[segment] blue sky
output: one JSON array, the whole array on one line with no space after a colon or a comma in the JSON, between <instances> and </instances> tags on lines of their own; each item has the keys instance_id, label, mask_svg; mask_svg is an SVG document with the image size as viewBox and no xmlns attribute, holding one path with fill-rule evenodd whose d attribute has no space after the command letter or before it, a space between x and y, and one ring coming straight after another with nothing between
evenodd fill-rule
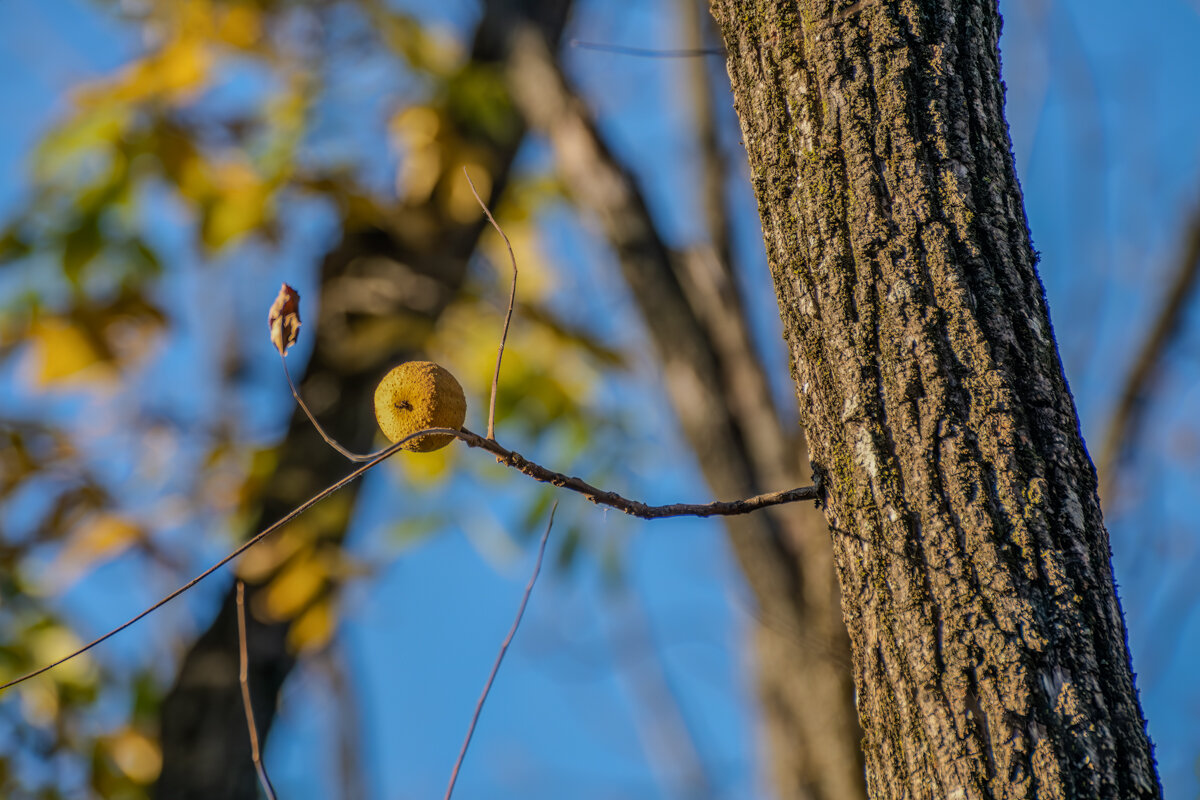
<instances>
[{"instance_id":1,"label":"blue sky","mask_svg":"<svg viewBox=\"0 0 1200 800\"><path fill-rule=\"evenodd\" d=\"M1099 442L1118 387L1178 252L1181 226L1200 198L1200 6L1169 0L1134 14L1116 1L1002 2L1007 24L1002 42L1009 117L1031 227L1063 356L1088 440ZM640 736L646 729L629 683L644 669L661 670L672 684L723 798L762 797L746 639L750 598L712 521L633 522L565 496L559 517L624 542L632 590L644 605L657 644L653 655L614 645L631 623L614 610L595 559L585 559L568 575L544 574L486 709L458 788L462 798L669 797L675 776L657 774ZM348 591L340 653L353 680L351 707L361 720L364 781L372 798L426 797L441 794L481 686L527 580L532 554L510 542L525 491L494 498L446 532L390 560L389 528L408 508L401 474L380 469L367 479L351 546L363 560L389 560L385 570ZM1107 510L1116 567L1144 704L1168 797L1198 796L1200 693L1191 677L1200 655L1200 601L1192 574L1200 556L1200 530L1194 521L1195 461L1173 454L1184 431L1194 431L1200 379L1194 318L1164 372L1165 397L1151 412L1142 456L1125 480L1121 502ZM7 0L0 16L0 213L13 210L27 182L22 162L41 132L66 108L66 93L76 81L107 72L137 50L139 38L79 0L54 4ZM618 153L635 167L669 236L679 242L697 235L686 140L674 85L681 65L574 50L568 64L598 111ZM201 290L215 294L234 328L255 331L280 279L311 286L312 253L328 234L329 220L313 209L298 216L282 253L242 255L214 268L178 263L161 290L165 299L183 301ZM289 799L330 797L337 779L333 729L346 705L331 695L320 664L301 669L289 684L266 758L277 788ZM650 502L697 499L698 475L655 388L652 366L648 362L604 396L638 409L622 485ZM544 247L557 262L571 266L563 287L599 287L580 313L618 338L637 328L636 317L605 275L609 258L587 229L558 215L548 218ZM671 2L584 3L568 36L646 47L672 47ZM206 622L206 604L224 588L219 579L145 628L111 643L102 658L159 664L169 677L171 654ZM117 596L110 589L137 576L137 564L114 564L77 589L72 603L84 635L100 632L170 585L155 583ZM737 189L739 247L753 272L746 278L766 358L784 364L749 188ZM256 356L265 367L238 402L254 440L266 442L284 430L290 402L264 337ZM226 402L178 383L178 372L163 366L146 374L147 392L204 420L204 404ZM205 314L187 314L175 346L180 357L213 368L204 337ZM224 537L185 541L187 557L201 567L225 549ZM448 1L434 10L442 25L468 26L473 5ZM15 383L0 389L5 409L39 403ZM333 134L353 143L357 132L333 120ZM777 392L790 405L791 390L782 367ZM522 158L536 165L545 154L533 144ZM444 491L462 504L465 486ZM189 537L204 525L180 526Z\"/></svg>"}]
</instances>

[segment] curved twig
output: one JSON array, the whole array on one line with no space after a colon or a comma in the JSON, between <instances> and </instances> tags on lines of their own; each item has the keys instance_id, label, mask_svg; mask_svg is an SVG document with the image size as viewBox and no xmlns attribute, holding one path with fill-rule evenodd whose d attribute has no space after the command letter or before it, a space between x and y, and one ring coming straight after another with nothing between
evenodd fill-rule
<instances>
[{"instance_id":1,"label":"curved twig","mask_svg":"<svg viewBox=\"0 0 1200 800\"><path fill-rule=\"evenodd\" d=\"M281 362L286 379L294 399L323 440L344 457L353 462L365 462L377 457L384 452L387 448L368 454L357 454L344 447L335 439L327 433L307 406L295 385L288 369L284 353L280 352Z\"/></svg>"},{"instance_id":2,"label":"curved twig","mask_svg":"<svg viewBox=\"0 0 1200 800\"><path fill-rule=\"evenodd\" d=\"M549 520L540 541L534 567L511 627L498 652L497 656L482 692L478 700L459 754L453 767L445 795L445 800L451 800L452 793L484 705L507 651L513 640L521 622L533 589L541 569L544 554L558 504L555 502L551 509Z\"/></svg>"},{"instance_id":3,"label":"curved twig","mask_svg":"<svg viewBox=\"0 0 1200 800\"><path fill-rule=\"evenodd\" d=\"M496 221L491 211L481 198L464 165L463 172L471 191L490 223L504 241L510 257L513 276L508 306L504 321L491 388L487 428L487 438L494 441L494 431L495 411L501 362L514 309L518 272L517 263L510 240Z\"/></svg>"}]
</instances>

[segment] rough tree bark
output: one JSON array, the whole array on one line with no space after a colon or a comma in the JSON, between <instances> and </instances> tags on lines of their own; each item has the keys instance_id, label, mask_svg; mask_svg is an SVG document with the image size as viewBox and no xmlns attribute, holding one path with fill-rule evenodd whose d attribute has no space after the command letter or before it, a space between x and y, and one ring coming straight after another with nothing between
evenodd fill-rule
<instances>
[{"instance_id":1,"label":"rough tree bark","mask_svg":"<svg viewBox=\"0 0 1200 800\"><path fill-rule=\"evenodd\" d=\"M315 346L301 388L329 433L359 453L369 449L376 430L370 399L379 376L396 363L421 356L421 344L462 283L468 260L487 221L459 222L450 217L434 192L426 203L403 205L389 220L344 231L342 241L327 257L322 267L320 317L306 332L315 331ZM160 712L163 767L153 794L162 800L254 800L259 793L240 696L235 608L231 589L212 624L188 649ZM264 489L258 528L264 527L347 472L347 462L324 442L297 408L278 454L279 465ZM473 43L472 62L500 66L509 56L515 31L533 28L551 43L559 40L571 0L488 0ZM268 733L276 711L278 691L296 663L285 644L291 621L265 622L248 613L249 679L260 737ZM492 178L492 204L502 191L525 130L514 110L508 123L484 130L463 124L463 134ZM343 490L322 515L305 517L306 534L323 548L341 547L359 483ZM247 608L252 610L269 577L247 587ZM458 171L444 179L461 181Z\"/></svg>"},{"instance_id":2,"label":"rough tree bark","mask_svg":"<svg viewBox=\"0 0 1200 800\"><path fill-rule=\"evenodd\" d=\"M822 484L851 642L869 791L878 798L1148 798L1161 794L1133 678L1092 469L1058 355L1031 246L1005 122L997 45L1001 21L993 0L712 0L722 34L812 459Z\"/></svg>"}]
</instances>

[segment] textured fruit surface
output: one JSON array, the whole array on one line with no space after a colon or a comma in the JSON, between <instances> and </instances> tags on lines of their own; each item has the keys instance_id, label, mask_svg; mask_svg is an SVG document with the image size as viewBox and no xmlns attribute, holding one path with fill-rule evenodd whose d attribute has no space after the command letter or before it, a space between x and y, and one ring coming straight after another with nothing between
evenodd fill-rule
<instances>
[{"instance_id":1,"label":"textured fruit surface","mask_svg":"<svg viewBox=\"0 0 1200 800\"><path fill-rule=\"evenodd\" d=\"M376 388L374 399L376 419L384 435L394 443L420 430L431 428L461 428L465 420L466 402L462 387L450 372L434 362L412 361L400 364L385 375ZM404 449L420 452L439 450L455 438L444 433L419 437L405 444Z\"/></svg>"}]
</instances>

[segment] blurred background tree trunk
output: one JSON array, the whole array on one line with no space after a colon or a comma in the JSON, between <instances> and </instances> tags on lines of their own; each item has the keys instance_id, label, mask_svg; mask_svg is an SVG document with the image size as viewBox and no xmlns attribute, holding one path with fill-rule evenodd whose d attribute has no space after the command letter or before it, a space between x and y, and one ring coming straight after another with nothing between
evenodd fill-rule
<instances>
[{"instance_id":1,"label":"blurred background tree trunk","mask_svg":"<svg viewBox=\"0 0 1200 800\"><path fill-rule=\"evenodd\" d=\"M810 483L806 452L800 434L784 424L774 404L763 358L753 345L747 310L725 242L724 176L709 176L705 219L712 241L681 252L665 245L634 175L613 157L583 99L568 84L549 49L527 36L510 64L509 79L515 100L535 130L550 139L563 183L581 213L595 220L617 257L621 273L648 332L671 405L714 497L742 497ZM755 599L754 666L767 750L763 762L780 799L845 800L866 796L849 668L849 651L825 525L818 510L804 504L723 520L729 540ZM691 90L701 93L700 129L712 124L703 108L712 89L706 83ZM701 168L716 166L712 145L703 151Z\"/></svg>"},{"instance_id":2,"label":"blurred background tree trunk","mask_svg":"<svg viewBox=\"0 0 1200 800\"><path fill-rule=\"evenodd\" d=\"M377 428L372 411L374 386L386 371L399 362L419 357L438 317L461 288L468 261L486 222L482 217L464 225L448 212L441 198L450 183L464 180L449 158L442 176L425 203L396 206L374 221L345 221L341 242L326 256L321 271L320 317L304 331L315 335L315 347L299 388L328 432L353 451L369 451ZM258 781L249 756L249 743L238 680L238 645L232 586L215 620L185 654L161 711L162 770L154 794L162 800L252 800L258 796ZM255 529L263 528L349 471L347 461L326 444L297 407L276 457L276 466L262 492L262 506ZM569 0L489 0L474 39L472 65L497 68L510 56L513 36L519 30L537 30L551 48L557 43L569 12ZM282 684L295 664L287 637L296 617L265 622L247 613L250 682L260 737L269 733ZM457 126L491 181L491 205L499 198L524 135L523 123L512 110L502 124L485 127L462 123ZM297 524L307 549L340 548L361 486L356 482ZM287 566L286 560L247 585L247 610L259 609L264 588ZM331 581L313 599L337 590Z\"/></svg>"}]
</instances>

